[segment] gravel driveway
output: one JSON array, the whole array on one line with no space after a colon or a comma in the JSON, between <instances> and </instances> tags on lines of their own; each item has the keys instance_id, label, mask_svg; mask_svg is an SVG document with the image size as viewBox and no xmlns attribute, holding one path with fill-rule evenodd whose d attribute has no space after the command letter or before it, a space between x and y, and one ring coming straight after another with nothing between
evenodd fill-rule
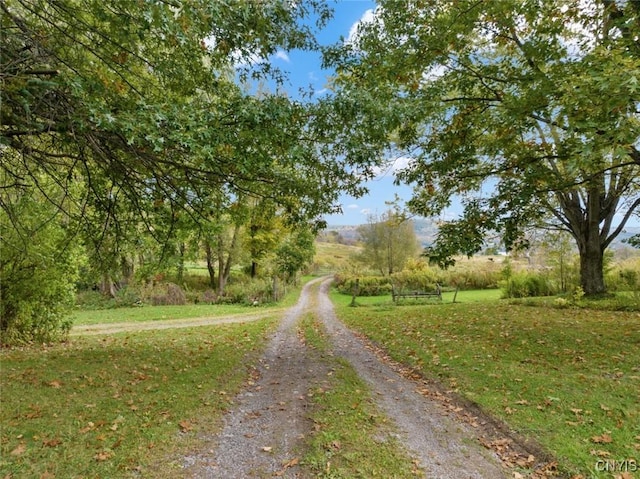
<instances>
[{"instance_id":1,"label":"gravel driveway","mask_svg":"<svg viewBox=\"0 0 640 479\"><path fill-rule=\"evenodd\" d=\"M456 479L478 478L497 479L507 477L507 471L494 451L480 445L478 430L452 416L442 403L420 393L420 385L404 377L375 354L369 345L346 328L336 317L327 295L330 279L314 281L306 285L297 304L286 313L258 365L254 381L235 398L232 410L226 415L221 431L208 439L210 447L184 459L185 476L198 478L309 477L296 458L301 456L305 439L313 429L307 414L312 403L307 393L314 388L326 386L329 367L326 361L319 360L317 351L307 346L297 332L297 322L307 313L314 313L325 326L336 356L346 359L368 385L378 406L396 426L399 440L419 465L427 478Z\"/></svg>"}]
</instances>

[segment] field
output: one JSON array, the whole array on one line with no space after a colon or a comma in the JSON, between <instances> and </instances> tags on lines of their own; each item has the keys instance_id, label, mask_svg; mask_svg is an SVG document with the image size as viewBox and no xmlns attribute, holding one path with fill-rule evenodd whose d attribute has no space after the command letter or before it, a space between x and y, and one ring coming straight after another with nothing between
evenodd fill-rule
<instances>
[{"instance_id":1,"label":"field","mask_svg":"<svg viewBox=\"0 0 640 479\"><path fill-rule=\"evenodd\" d=\"M576 309L558 309L510 304L500 301L490 301L413 305L409 302L395 307L383 298L358 298L359 307L348 307L351 297L335 293L332 298L336 302L339 316L350 326L361 331L382 347L395 360L414 368L428 378L435 378L448 388L478 404L484 410L502 419L519 432L537 440L556 457L560 471L580 477L615 477L611 474L600 471L603 461L610 460L635 468L634 464L640 463L640 314Z\"/></svg>"}]
</instances>

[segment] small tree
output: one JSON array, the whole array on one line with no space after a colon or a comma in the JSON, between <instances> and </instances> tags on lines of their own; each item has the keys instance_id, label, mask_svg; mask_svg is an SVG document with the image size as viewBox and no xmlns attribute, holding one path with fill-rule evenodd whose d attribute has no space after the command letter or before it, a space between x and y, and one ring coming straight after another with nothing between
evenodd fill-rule
<instances>
[{"instance_id":1,"label":"small tree","mask_svg":"<svg viewBox=\"0 0 640 479\"><path fill-rule=\"evenodd\" d=\"M397 209L389 210L380 217L370 216L368 224L360 226L357 231L363 244L363 251L358 257L359 261L379 271L383 275L389 275L402 270L408 259L416 257L419 251L419 246L415 232L413 222Z\"/></svg>"},{"instance_id":2,"label":"small tree","mask_svg":"<svg viewBox=\"0 0 640 479\"><path fill-rule=\"evenodd\" d=\"M548 263L553 269L557 276L559 284L559 289L563 292L568 292L570 284L578 281L578 271L576 266L575 257L577 252L572 243L570 235L561 231L555 233L551 233L545 236L545 240L541 244Z\"/></svg>"},{"instance_id":3,"label":"small tree","mask_svg":"<svg viewBox=\"0 0 640 479\"><path fill-rule=\"evenodd\" d=\"M290 233L284 241L278 246L276 254L276 262L279 273L285 277L288 281L295 280L296 275L304 268L312 262L315 252L314 235L310 228L301 227Z\"/></svg>"}]
</instances>

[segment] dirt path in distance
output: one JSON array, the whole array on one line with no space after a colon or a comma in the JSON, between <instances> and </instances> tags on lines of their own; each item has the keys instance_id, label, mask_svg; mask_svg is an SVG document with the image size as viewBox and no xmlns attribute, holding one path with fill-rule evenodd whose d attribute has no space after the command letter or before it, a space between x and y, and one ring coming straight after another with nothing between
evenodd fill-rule
<instances>
[{"instance_id":1,"label":"dirt path in distance","mask_svg":"<svg viewBox=\"0 0 640 479\"><path fill-rule=\"evenodd\" d=\"M72 327L70 334L71 336L88 335L113 334L123 332L131 332L148 330L171 329L214 325L255 321L270 316L274 317L282 313L282 309L271 309L268 311L258 311L251 313L243 313L224 316L159 320L131 322L106 323L87 325L80 325Z\"/></svg>"},{"instance_id":2,"label":"dirt path in distance","mask_svg":"<svg viewBox=\"0 0 640 479\"><path fill-rule=\"evenodd\" d=\"M208 449L184 458L184 472L186 477L201 478L242 479L254 477L272 477L303 478L309 476L299 464L305 437L313 432L307 412L311 404L309 391L327 383L328 364L317 357L319 353L307 347L297 333L296 323L307 313L314 313L325 326L333 346L333 355L345 358L369 386L376 403L395 425L400 441L418 462L426 477L441 479L498 479L507 477L506 471L495 453L480 444L476 430L454 417L439 403L420 393L416 383L405 378L378 358L366 344L343 325L336 317L327 293L331 281L325 280L319 289L314 286L317 280L306 285L296 306L288 311L270 342L257 368L255 381L235 398L233 409L225 416L222 431L208 438Z\"/></svg>"}]
</instances>

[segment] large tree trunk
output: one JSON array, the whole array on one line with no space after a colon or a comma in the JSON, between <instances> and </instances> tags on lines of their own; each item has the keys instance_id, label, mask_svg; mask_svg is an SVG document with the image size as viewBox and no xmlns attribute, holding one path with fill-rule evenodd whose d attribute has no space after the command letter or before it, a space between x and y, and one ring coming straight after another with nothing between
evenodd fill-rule
<instances>
[{"instance_id":1,"label":"large tree trunk","mask_svg":"<svg viewBox=\"0 0 640 479\"><path fill-rule=\"evenodd\" d=\"M605 293L606 289L604 281L604 252L600 241L599 232L596 228L595 232L588 231L583 240L579 242L580 268L581 286L586 295L591 296L601 295Z\"/></svg>"},{"instance_id":2,"label":"large tree trunk","mask_svg":"<svg viewBox=\"0 0 640 479\"><path fill-rule=\"evenodd\" d=\"M594 182L594 185L589 189L586 202L585 214L581 219L579 228L577 232L577 240L580 258L580 268L581 286L586 296L594 296L603 295L606 291L604 280L604 252L605 248L602 236L606 236L607 231L601 232L600 228L603 198L601 192L605 189Z\"/></svg>"}]
</instances>

